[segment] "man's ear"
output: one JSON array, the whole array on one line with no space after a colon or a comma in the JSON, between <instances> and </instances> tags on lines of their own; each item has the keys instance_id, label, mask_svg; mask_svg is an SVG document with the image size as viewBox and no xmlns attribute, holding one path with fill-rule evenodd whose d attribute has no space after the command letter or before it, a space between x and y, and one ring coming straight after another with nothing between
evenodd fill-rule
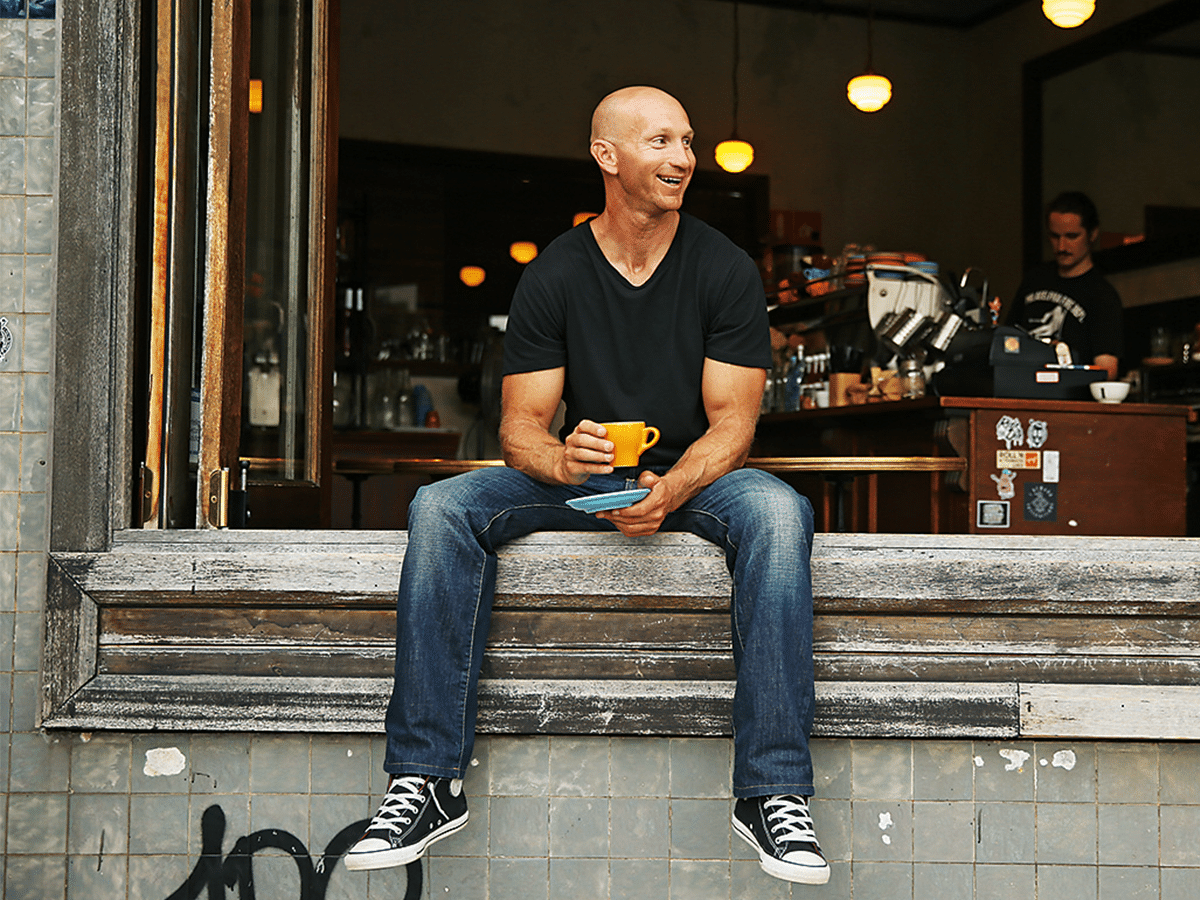
<instances>
[{"instance_id":1,"label":"man's ear","mask_svg":"<svg viewBox=\"0 0 1200 900\"><path fill-rule=\"evenodd\" d=\"M593 141L590 148L591 154L599 166L606 174L613 175L617 174L617 155L615 146L609 141L598 138Z\"/></svg>"}]
</instances>

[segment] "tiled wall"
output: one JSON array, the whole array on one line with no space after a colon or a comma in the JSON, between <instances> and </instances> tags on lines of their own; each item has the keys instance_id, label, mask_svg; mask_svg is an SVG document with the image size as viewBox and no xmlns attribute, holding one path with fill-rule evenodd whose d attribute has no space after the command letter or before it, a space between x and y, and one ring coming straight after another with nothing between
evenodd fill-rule
<instances>
[{"instance_id":1,"label":"tiled wall","mask_svg":"<svg viewBox=\"0 0 1200 900\"><path fill-rule=\"evenodd\" d=\"M834 897L862 900L1026 900L1195 900L1200 890L1200 745L847 741L815 741L819 797L813 810L835 874L826 888L794 888L763 875L747 848L730 836L730 743L724 740L505 738L481 739L467 784L473 820L464 832L441 844L421 869L422 889L410 890L407 870L363 874L321 864L320 854L372 811L382 791L381 740L343 736L45 734L35 729L46 538L55 150L56 28L54 0L0 0L0 315L5 321L0 376L0 729L9 739L0 750L0 893L7 900L158 900L238 895L235 844L248 836L262 843L251 864L258 900L299 899L303 871L312 899L401 897L542 900Z\"/></svg>"}]
</instances>

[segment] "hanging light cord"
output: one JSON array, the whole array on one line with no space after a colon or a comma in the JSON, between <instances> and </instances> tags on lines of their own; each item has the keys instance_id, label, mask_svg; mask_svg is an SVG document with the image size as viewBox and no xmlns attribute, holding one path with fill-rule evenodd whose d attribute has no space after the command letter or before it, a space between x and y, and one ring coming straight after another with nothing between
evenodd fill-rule
<instances>
[{"instance_id":1,"label":"hanging light cord","mask_svg":"<svg viewBox=\"0 0 1200 900\"><path fill-rule=\"evenodd\" d=\"M733 57L732 80L732 137L737 140L737 127L739 98L738 85L738 71L740 60L739 3L735 2L733 6Z\"/></svg>"},{"instance_id":2,"label":"hanging light cord","mask_svg":"<svg viewBox=\"0 0 1200 900\"><path fill-rule=\"evenodd\" d=\"M867 72L873 74L873 22L874 18L873 3L870 3L868 9L868 49Z\"/></svg>"}]
</instances>

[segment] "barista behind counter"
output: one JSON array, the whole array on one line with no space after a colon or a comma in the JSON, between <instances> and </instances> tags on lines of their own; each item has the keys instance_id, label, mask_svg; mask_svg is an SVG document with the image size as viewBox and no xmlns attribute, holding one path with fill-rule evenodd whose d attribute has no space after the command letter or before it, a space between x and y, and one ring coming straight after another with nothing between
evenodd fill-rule
<instances>
[{"instance_id":1,"label":"barista behind counter","mask_svg":"<svg viewBox=\"0 0 1200 900\"><path fill-rule=\"evenodd\" d=\"M1074 364L1093 364L1106 368L1109 380L1115 380L1123 351L1122 304L1117 292L1093 265L1092 249L1099 232L1099 219L1095 204L1082 192L1064 192L1048 205L1046 219L1048 235L1056 260L1028 271L1017 291L1007 322L1029 332L1033 337L1049 342L1061 341L1069 347Z\"/></svg>"}]
</instances>

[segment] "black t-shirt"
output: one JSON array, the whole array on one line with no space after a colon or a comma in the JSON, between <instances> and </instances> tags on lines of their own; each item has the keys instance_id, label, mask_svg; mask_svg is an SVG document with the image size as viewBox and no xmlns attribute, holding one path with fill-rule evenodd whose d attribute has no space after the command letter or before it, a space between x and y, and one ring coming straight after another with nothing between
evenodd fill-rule
<instances>
[{"instance_id":1,"label":"black t-shirt","mask_svg":"<svg viewBox=\"0 0 1200 900\"><path fill-rule=\"evenodd\" d=\"M765 297L758 271L749 256L720 233L696 218L683 214L670 249L648 281L633 287L604 257L588 224L574 228L554 240L524 271L514 296L504 343L504 375L565 367L566 420L560 436L567 436L583 418L598 421L643 420L661 430L661 441L642 456L642 465L671 466L708 427L700 390L704 358L745 367L771 368L771 356Z\"/></svg>"},{"instance_id":2,"label":"black t-shirt","mask_svg":"<svg viewBox=\"0 0 1200 900\"><path fill-rule=\"evenodd\" d=\"M1061 277L1052 263L1030 271L1023 280L1017 292L1009 323L1022 328L1035 337L1044 340L1061 340L1070 347L1074 364L1091 364L1097 355L1110 354L1119 358L1123 355L1122 307L1119 295L1098 270L1093 268L1082 275L1071 278Z\"/></svg>"}]
</instances>

